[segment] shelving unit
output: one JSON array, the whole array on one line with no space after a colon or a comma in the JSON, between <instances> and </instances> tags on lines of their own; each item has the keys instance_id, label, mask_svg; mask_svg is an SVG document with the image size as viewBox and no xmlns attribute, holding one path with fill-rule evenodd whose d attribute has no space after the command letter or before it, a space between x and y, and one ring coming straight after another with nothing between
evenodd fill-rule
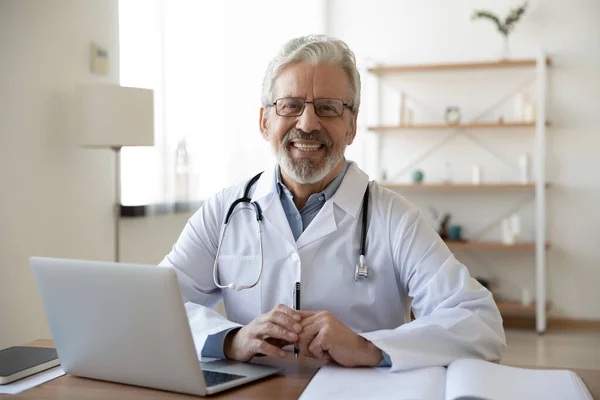
<instances>
[{"instance_id":1,"label":"shelving unit","mask_svg":"<svg viewBox=\"0 0 600 400\"><path fill-rule=\"evenodd\" d=\"M452 250L535 250L536 246L536 242L519 242L511 245L507 245L500 242L489 242L467 241L464 242L460 241L446 241L447 246ZM545 248L550 249L550 244L546 242Z\"/></svg>"},{"instance_id":2,"label":"shelving unit","mask_svg":"<svg viewBox=\"0 0 600 400\"><path fill-rule=\"evenodd\" d=\"M515 314L532 313L536 312L537 308L537 304L526 305L518 304L520 303L502 302L497 302L498 310L503 314ZM546 311L550 309L550 303L547 301L545 309Z\"/></svg>"},{"instance_id":3,"label":"shelving unit","mask_svg":"<svg viewBox=\"0 0 600 400\"><path fill-rule=\"evenodd\" d=\"M540 61L547 66L552 66L551 59L541 55L536 59L520 59L493 61L470 62L458 63L429 64L413 65L396 65L378 66L368 69L368 72L377 75L391 73L414 72L439 71L455 70L484 69L512 68L519 67L536 67Z\"/></svg>"},{"instance_id":4,"label":"shelving unit","mask_svg":"<svg viewBox=\"0 0 600 400\"><path fill-rule=\"evenodd\" d=\"M442 134L460 131L477 131L501 134L502 130L524 131L523 134L534 133L534 167L536 171L535 181L531 183L503 182L478 184L462 183L429 183L419 184L384 182L383 186L393 190L430 192L439 191L467 192L478 191L519 191L524 190L535 191L535 241L515 244L508 246L501 243L476 241L458 242L448 242L449 247L454 250L493 251L506 251L527 250L535 252L535 303L526 307L515 303L498 303L501 313L506 314L519 313L535 313L537 333L543 333L546 329L546 315L550 304L547 300L546 287L546 250L551 247L546 241L546 189L551 187L545 176L546 148L546 128L551 124L546 118L547 68L552 65L551 61L541 50L538 57L529 59L473 62L415 65L380 65L366 69L367 75L378 78L375 90L376 104L383 105L382 77L392 74L417 73L434 73L438 71L455 71L484 70L510 68L536 68L536 95L537 117L535 122L505 121L473 121L457 124L435 123L426 123L395 125L382 124L382 115L381 108L377 109L376 120L362 127L373 133L374 144L373 167L381 177L382 163L381 158L384 138L390 134L414 131L438 131Z\"/></svg>"},{"instance_id":5,"label":"shelving unit","mask_svg":"<svg viewBox=\"0 0 600 400\"><path fill-rule=\"evenodd\" d=\"M392 131L419 130L454 130L459 129L463 130L470 129L485 129L490 128L494 129L515 128L535 128L536 123L532 122L518 122L508 121L503 123L493 122L477 122L454 124L423 124L376 126L372 126L368 127L369 130L381 132ZM550 126L550 122L546 121L546 126Z\"/></svg>"},{"instance_id":6,"label":"shelving unit","mask_svg":"<svg viewBox=\"0 0 600 400\"><path fill-rule=\"evenodd\" d=\"M381 186L394 190L425 190L438 191L436 190L463 191L490 190L532 190L536 188L536 184L534 183L523 184L519 183L484 183L480 184L462 183L453 183L449 184L443 183L432 183L414 184L394 183L384 182ZM552 184L546 183L544 188L550 188Z\"/></svg>"}]
</instances>

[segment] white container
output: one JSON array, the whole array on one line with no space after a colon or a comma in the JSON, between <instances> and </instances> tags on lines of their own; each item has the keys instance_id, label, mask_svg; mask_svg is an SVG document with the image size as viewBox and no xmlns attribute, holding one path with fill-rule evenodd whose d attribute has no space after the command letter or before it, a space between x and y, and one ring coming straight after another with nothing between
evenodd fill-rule
<instances>
[{"instance_id":1,"label":"white container","mask_svg":"<svg viewBox=\"0 0 600 400\"><path fill-rule=\"evenodd\" d=\"M532 103L525 103L524 107L523 108L523 114L524 118L523 118L525 122L535 122L536 120L537 115L536 105Z\"/></svg>"},{"instance_id":2,"label":"white container","mask_svg":"<svg viewBox=\"0 0 600 400\"><path fill-rule=\"evenodd\" d=\"M476 165L475 164L472 168L472 184L475 185L480 185L481 183L481 170L480 166Z\"/></svg>"},{"instance_id":3,"label":"white container","mask_svg":"<svg viewBox=\"0 0 600 400\"><path fill-rule=\"evenodd\" d=\"M412 125L414 121L413 116L414 116L413 111L412 109L408 108L406 108L404 112L404 125Z\"/></svg>"},{"instance_id":4,"label":"white container","mask_svg":"<svg viewBox=\"0 0 600 400\"><path fill-rule=\"evenodd\" d=\"M517 121L523 121L524 119L524 96L522 93L518 93L515 97L514 110L514 119Z\"/></svg>"},{"instance_id":5,"label":"white container","mask_svg":"<svg viewBox=\"0 0 600 400\"><path fill-rule=\"evenodd\" d=\"M532 294L529 288L524 287L521 291L521 304L524 306L528 306L532 304L533 303L533 299Z\"/></svg>"},{"instance_id":6,"label":"white container","mask_svg":"<svg viewBox=\"0 0 600 400\"><path fill-rule=\"evenodd\" d=\"M530 168L531 170L530 163L530 159L528 154L522 154L519 159L520 179L521 183L526 184L531 182L531 175Z\"/></svg>"},{"instance_id":7,"label":"white container","mask_svg":"<svg viewBox=\"0 0 600 400\"><path fill-rule=\"evenodd\" d=\"M502 243L505 245L514 245L515 241L515 239L511 228L509 219L503 219L501 224L502 238Z\"/></svg>"},{"instance_id":8,"label":"white container","mask_svg":"<svg viewBox=\"0 0 600 400\"><path fill-rule=\"evenodd\" d=\"M452 170L451 163L449 162L445 162L445 167L444 178L442 182L442 183L447 184L453 183L452 182Z\"/></svg>"},{"instance_id":9,"label":"white container","mask_svg":"<svg viewBox=\"0 0 600 400\"><path fill-rule=\"evenodd\" d=\"M510 226L514 239L517 240L520 238L522 232L521 229L521 223L520 218L518 214L513 214L510 218Z\"/></svg>"}]
</instances>

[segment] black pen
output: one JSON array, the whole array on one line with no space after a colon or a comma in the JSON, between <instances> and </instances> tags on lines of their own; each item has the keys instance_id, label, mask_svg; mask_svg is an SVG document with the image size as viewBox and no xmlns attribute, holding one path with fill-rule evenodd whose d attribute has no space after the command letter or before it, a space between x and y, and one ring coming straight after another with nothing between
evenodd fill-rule
<instances>
[{"instance_id":1,"label":"black pen","mask_svg":"<svg viewBox=\"0 0 600 400\"><path fill-rule=\"evenodd\" d=\"M296 282L294 287L293 296L293 308L296 312L300 310L301 299L301 295L300 282ZM296 359L297 359L299 351L298 347L294 344L294 352Z\"/></svg>"}]
</instances>

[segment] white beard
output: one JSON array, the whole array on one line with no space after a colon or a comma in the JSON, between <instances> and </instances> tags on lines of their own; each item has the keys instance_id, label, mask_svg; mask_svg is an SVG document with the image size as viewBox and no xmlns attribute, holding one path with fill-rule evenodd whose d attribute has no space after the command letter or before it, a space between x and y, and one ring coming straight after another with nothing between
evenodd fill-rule
<instances>
[{"instance_id":1,"label":"white beard","mask_svg":"<svg viewBox=\"0 0 600 400\"><path fill-rule=\"evenodd\" d=\"M312 184L317 183L325 179L337 166L344 157L345 148L347 147L345 142L341 148L334 148L332 142L326 134L322 133L306 134L294 129L286 134L283 139L279 150L275 155L281 168L291 179L301 184ZM327 153L324 159L319 163L308 158L292 159L288 150L291 140L300 139L317 140L323 143Z\"/></svg>"}]
</instances>

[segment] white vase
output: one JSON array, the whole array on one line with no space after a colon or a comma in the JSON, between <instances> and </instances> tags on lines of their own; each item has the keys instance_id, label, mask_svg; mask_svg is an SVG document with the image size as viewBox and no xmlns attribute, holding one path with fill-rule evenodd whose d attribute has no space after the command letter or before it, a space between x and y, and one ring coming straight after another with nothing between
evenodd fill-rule
<instances>
[{"instance_id":1,"label":"white vase","mask_svg":"<svg viewBox=\"0 0 600 400\"><path fill-rule=\"evenodd\" d=\"M509 37L508 35L504 35L503 38L503 43L501 59L506 60L510 59L510 54Z\"/></svg>"}]
</instances>

